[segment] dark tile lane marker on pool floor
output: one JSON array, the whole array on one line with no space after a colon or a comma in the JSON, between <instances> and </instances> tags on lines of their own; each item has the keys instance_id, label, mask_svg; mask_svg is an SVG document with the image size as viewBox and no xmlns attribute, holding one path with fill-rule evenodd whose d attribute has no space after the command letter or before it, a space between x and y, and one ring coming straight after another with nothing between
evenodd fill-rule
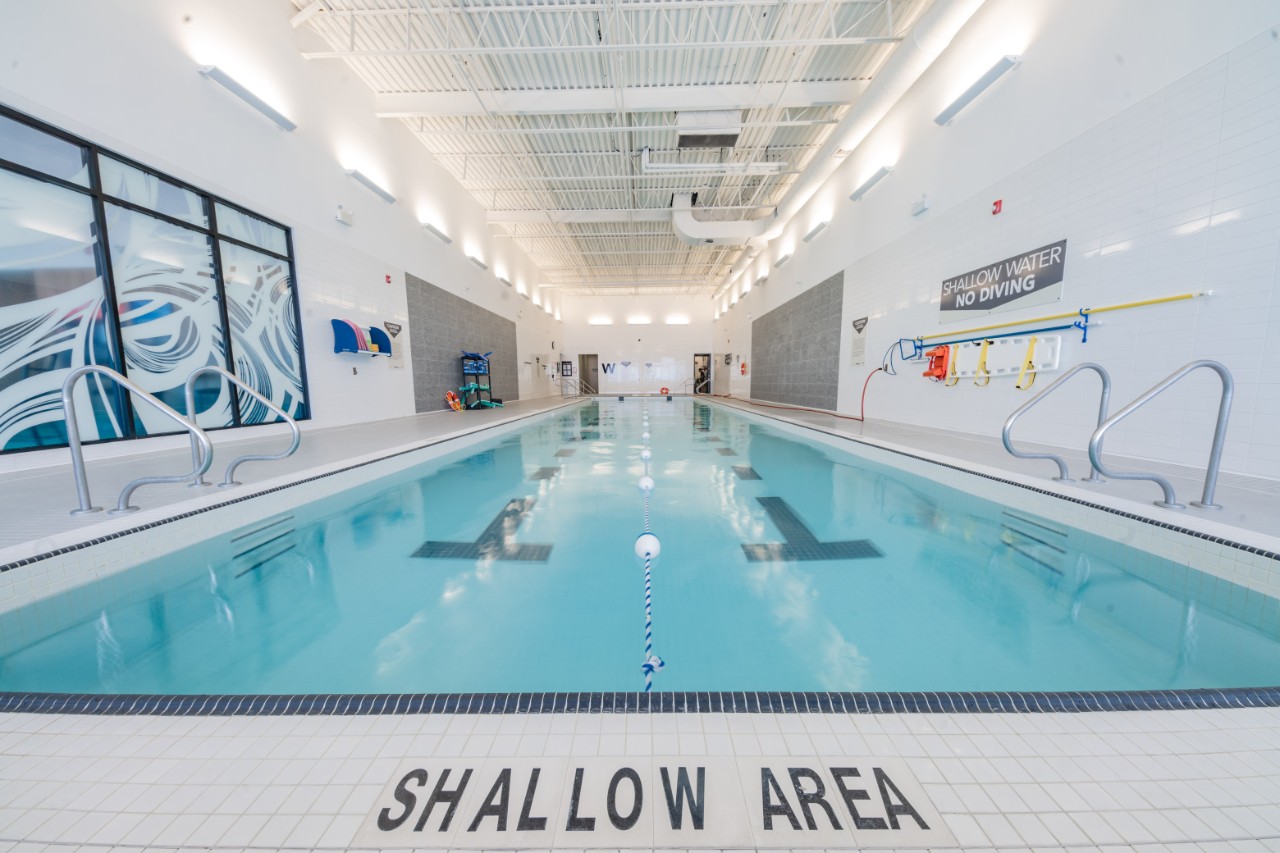
<instances>
[{"instance_id":1,"label":"dark tile lane marker on pool floor","mask_svg":"<svg viewBox=\"0 0 1280 853\"><path fill-rule=\"evenodd\" d=\"M734 472L741 480L761 480L760 475L750 465L741 465L739 466L732 466Z\"/></svg>"},{"instance_id":2,"label":"dark tile lane marker on pool floor","mask_svg":"<svg viewBox=\"0 0 1280 853\"><path fill-rule=\"evenodd\" d=\"M756 498L785 539L786 543L742 544L748 562L784 561L789 560L843 560L882 557L883 553L869 539L829 542L820 542L783 499L776 497L760 497Z\"/></svg>"},{"instance_id":3,"label":"dark tile lane marker on pool floor","mask_svg":"<svg viewBox=\"0 0 1280 853\"><path fill-rule=\"evenodd\" d=\"M500 560L543 562L548 560L553 546L542 544L518 544L514 542L514 534L521 521L528 515L536 500L532 498L511 500L474 542L428 541L413 553L413 557L451 559L475 559L486 558Z\"/></svg>"},{"instance_id":4,"label":"dark tile lane marker on pool floor","mask_svg":"<svg viewBox=\"0 0 1280 853\"><path fill-rule=\"evenodd\" d=\"M562 469L557 466L545 466L539 468L530 475L528 479L539 480L553 479Z\"/></svg>"}]
</instances>

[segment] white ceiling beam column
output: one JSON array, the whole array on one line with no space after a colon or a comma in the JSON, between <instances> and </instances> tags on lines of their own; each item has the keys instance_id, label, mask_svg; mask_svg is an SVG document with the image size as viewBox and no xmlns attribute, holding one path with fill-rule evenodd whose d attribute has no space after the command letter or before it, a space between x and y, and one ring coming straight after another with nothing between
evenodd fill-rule
<instances>
[{"instance_id":1,"label":"white ceiling beam column","mask_svg":"<svg viewBox=\"0 0 1280 853\"><path fill-rule=\"evenodd\" d=\"M470 46L395 48L381 48L301 52L304 58L314 60L350 59L423 56L462 57L483 55L546 54L603 54L611 51L628 52L655 52L655 44L629 43L608 47L596 44L559 45L537 46ZM702 41L661 44L658 48L669 51L679 50L700 51L716 50L791 49L811 47L845 47L878 44L895 44L901 41L901 36L848 36L844 37L813 37L779 41L751 40Z\"/></svg>"},{"instance_id":2,"label":"white ceiling beam column","mask_svg":"<svg viewBox=\"0 0 1280 853\"><path fill-rule=\"evenodd\" d=\"M618 109L614 88L578 88L426 93L383 93L375 97L375 114L383 118L397 118L488 115L527 115L613 113ZM860 80L796 82L756 85L734 84L699 86L628 87L621 90L623 109L629 113L665 113L696 110L751 109L766 105L785 108L846 105L857 100L870 81ZM597 132L616 132L619 128L599 128ZM762 124L759 126L792 126L788 124ZM665 129L639 126L635 130Z\"/></svg>"},{"instance_id":3,"label":"white ceiling beam column","mask_svg":"<svg viewBox=\"0 0 1280 853\"><path fill-rule=\"evenodd\" d=\"M526 0L528 2L487 5L478 8L484 12L525 14L536 12L544 14L604 11L612 5L609 0ZM438 3L426 8L394 9L358 9L334 11L335 15L343 17L374 18L432 15L462 14L474 10L467 6ZM623 12L639 11L648 13L681 9L702 10L709 0L620 0L618 5ZM885 0L786 0L790 5L831 7L850 6L877 6L883 4ZM775 6L779 0L715 0L715 5L723 8L736 7L750 8Z\"/></svg>"},{"instance_id":4,"label":"white ceiling beam column","mask_svg":"<svg viewBox=\"0 0 1280 853\"><path fill-rule=\"evenodd\" d=\"M671 214L670 209L660 209L632 208L628 209L533 210L500 210L488 212L487 221L491 224L524 223L607 223L632 222L670 222Z\"/></svg>"}]
</instances>

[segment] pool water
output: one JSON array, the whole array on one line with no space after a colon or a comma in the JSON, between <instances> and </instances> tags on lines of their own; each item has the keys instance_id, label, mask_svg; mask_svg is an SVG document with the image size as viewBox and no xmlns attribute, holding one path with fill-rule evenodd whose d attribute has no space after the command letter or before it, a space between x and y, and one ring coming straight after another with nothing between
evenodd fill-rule
<instances>
[{"instance_id":1,"label":"pool water","mask_svg":"<svg viewBox=\"0 0 1280 853\"><path fill-rule=\"evenodd\" d=\"M654 480L650 523L662 546L653 568L654 651L666 661L653 689L697 691L1058 691L1280 685L1280 646L1274 633L1276 602L1125 546L802 439L721 406L693 399L594 401L548 414L478 450L448 456L74 590L58 601L40 603L39 633L16 628L15 614L0 616L0 690L87 693L345 693L624 691L644 689L644 575L633 544L644 528L642 411L649 412ZM1244 619L1221 605L1249 600Z\"/></svg>"}]
</instances>

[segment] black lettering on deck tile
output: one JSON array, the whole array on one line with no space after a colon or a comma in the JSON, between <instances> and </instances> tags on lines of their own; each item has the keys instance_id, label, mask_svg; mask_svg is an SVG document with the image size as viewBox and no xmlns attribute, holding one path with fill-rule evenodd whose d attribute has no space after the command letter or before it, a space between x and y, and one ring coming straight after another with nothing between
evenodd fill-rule
<instances>
[{"instance_id":1,"label":"black lettering on deck tile","mask_svg":"<svg viewBox=\"0 0 1280 853\"><path fill-rule=\"evenodd\" d=\"M818 773L811 768L788 768L788 772L805 818L808 829L817 830L817 825L811 810L811 806L818 805L825 811L834 829L842 828L836 817L835 812L825 799L825 785ZM806 792L801 783L801 779L805 779L813 783L815 787L813 791Z\"/></svg>"},{"instance_id":2,"label":"black lettering on deck tile","mask_svg":"<svg viewBox=\"0 0 1280 853\"><path fill-rule=\"evenodd\" d=\"M763 829L768 830L773 830L773 818L783 816L787 818L793 829L800 830L801 826L796 816L790 806L783 791L769 768L765 767L761 769L761 785L763 820ZM777 803L773 802L776 794Z\"/></svg>"},{"instance_id":3,"label":"black lettering on deck tile","mask_svg":"<svg viewBox=\"0 0 1280 853\"><path fill-rule=\"evenodd\" d=\"M622 830L628 830L634 826L641 815L643 804L643 791L639 775L633 768L625 767L618 770L611 779L607 793L607 810L610 821L615 828ZM623 816L617 810L616 798L618 786L623 779L629 780L633 789L634 794L633 805L630 814Z\"/></svg>"},{"instance_id":4,"label":"black lettering on deck tile","mask_svg":"<svg viewBox=\"0 0 1280 853\"><path fill-rule=\"evenodd\" d=\"M697 767L697 791L695 796L692 789L687 768L680 766L677 771L676 789L672 789L668 768L662 767L660 771L669 817L671 828L677 830L682 829L686 798L688 801L692 827L696 830L702 830L704 826L705 790L705 767Z\"/></svg>"},{"instance_id":5,"label":"black lettering on deck tile","mask_svg":"<svg viewBox=\"0 0 1280 853\"><path fill-rule=\"evenodd\" d=\"M491 816L497 819L497 831L502 832L506 831L507 816L510 790L511 772L510 768L504 768L499 774L495 782L475 816L467 831L475 832L484 818Z\"/></svg>"},{"instance_id":6,"label":"black lettering on deck tile","mask_svg":"<svg viewBox=\"0 0 1280 853\"><path fill-rule=\"evenodd\" d=\"M407 790L407 786L410 781L416 781L419 788L426 786L427 780L427 772L423 769L413 769L400 780L393 793L395 800L404 806L403 814L396 818L390 818L390 808L383 808L377 817L377 828L382 831L391 831L396 829L407 821L411 815L417 803L417 798L415 794Z\"/></svg>"},{"instance_id":7,"label":"black lettering on deck tile","mask_svg":"<svg viewBox=\"0 0 1280 853\"><path fill-rule=\"evenodd\" d=\"M581 800L581 794L584 772L584 768L576 768L573 786L571 793L569 813L566 827L566 831L593 831L595 827L595 817L578 817L578 811Z\"/></svg>"},{"instance_id":8,"label":"black lettering on deck tile","mask_svg":"<svg viewBox=\"0 0 1280 853\"><path fill-rule=\"evenodd\" d=\"M887 829L888 825L884 819L879 817L865 817L858 813L856 801L867 801L871 799L869 793L864 789L846 787L844 780L849 777L861 777L858 768L848 767L833 767L829 769L832 775L857 829L871 829L878 830Z\"/></svg>"},{"instance_id":9,"label":"black lettering on deck tile","mask_svg":"<svg viewBox=\"0 0 1280 853\"><path fill-rule=\"evenodd\" d=\"M526 791L520 816L517 825L517 831L541 831L546 829L547 817L534 817L530 816L540 772L540 768L532 768L529 783Z\"/></svg>"},{"instance_id":10,"label":"black lettering on deck tile","mask_svg":"<svg viewBox=\"0 0 1280 853\"><path fill-rule=\"evenodd\" d=\"M893 829L900 829L898 815L909 815L915 820L921 829L929 830L928 826L917 811L910 804L881 768L875 767L873 772L878 785L888 819ZM899 802L893 802L890 797L890 791Z\"/></svg>"},{"instance_id":11,"label":"black lettering on deck tile","mask_svg":"<svg viewBox=\"0 0 1280 853\"><path fill-rule=\"evenodd\" d=\"M450 769L444 769L436 784L420 818L414 828L414 832L422 832L436 803L448 803L447 808L441 823L440 831L447 831L473 771L469 768L464 771L456 789L449 791L444 789L450 773Z\"/></svg>"}]
</instances>

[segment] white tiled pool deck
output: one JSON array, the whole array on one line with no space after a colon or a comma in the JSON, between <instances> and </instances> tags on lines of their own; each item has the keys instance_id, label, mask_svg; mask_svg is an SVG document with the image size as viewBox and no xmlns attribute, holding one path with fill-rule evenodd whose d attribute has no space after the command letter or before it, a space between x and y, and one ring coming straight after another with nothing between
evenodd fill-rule
<instances>
[{"instance_id":1,"label":"white tiled pool deck","mask_svg":"<svg viewBox=\"0 0 1280 853\"><path fill-rule=\"evenodd\" d=\"M1059 713L889 714L619 713L258 717L0 714L0 850L106 850L643 849L849 849L1205 851L1280 851L1280 710L1275 707L1208 710ZM748 797L763 765L778 767L884 766L932 824L929 833L885 829L835 832L816 805L817 828L765 833L758 822L734 818L760 809L759 791ZM75 502L64 467L8 476L0 500L0 563L148 522L230 494L196 497L180 486L140 491L141 514L74 520L64 514ZM422 831L378 834L373 823L380 810L402 808L392 789L408 768L498 768L517 768L510 809L513 823L533 765L545 767L547 791L563 796L537 802L533 813L550 816L544 829L514 838L491 817L467 833L487 786L469 793L449 831L439 832L439 812ZM625 834L605 830L605 808L584 793L583 810L598 817L599 832L569 831L564 793L578 768L654 767L671 762L739 775L741 784L709 783L706 833L670 831L661 787L648 785L642 819ZM485 425L563 405L556 399L516 404L501 412L425 415L380 425L308 432L302 451L285 465L245 466L244 489L265 488L287 479ZM1219 490L1223 513L1165 513L1150 506L1152 483L1114 483L1084 494L1103 504L1274 550L1280 519L1280 492L1274 483L1225 476ZM951 435L945 442L954 463L1014 480L1044 477L1046 464L1011 459L991 440ZM759 411L926 455L939 433L839 420L818 413ZM91 477L102 502L122 483L141 474L181 467L181 450L92 465ZM1194 472L1170 472L1181 496L1198 492ZM875 795L862 815L886 815ZM236 444L237 450L280 441L273 437ZM830 795L840 819L850 823L842 802Z\"/></svg>"}]
</instances>

